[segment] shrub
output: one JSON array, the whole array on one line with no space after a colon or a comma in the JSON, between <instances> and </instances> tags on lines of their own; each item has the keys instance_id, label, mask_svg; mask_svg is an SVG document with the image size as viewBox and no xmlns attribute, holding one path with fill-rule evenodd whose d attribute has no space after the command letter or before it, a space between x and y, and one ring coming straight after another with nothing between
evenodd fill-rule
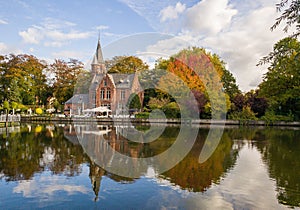
<instances>
[{"instance_id":1,"label":"shrub","mask_svg":"<svg viewBox=\"0 0 300 210\"><path fill-rule=\"evenodd\" d=\"M148 119L149 118L149 114L151 113L148 112L141 112L137 114L136 113L135 118L145 119Z\"/></svg>"},{"instance_id":2,"label":"shrub","mask_svg":"<svg viewBox=\"0 0 300 210\"><path fill-rule=\"evenodd\" d=\"M39 115L43 114L43 110L40 108L36 108L35 113Z\"/></svg>"},{"instance_id":3,"label":"shrub","mask_svg":"<svg viewBox=\"0 0 300 210\"><path fill-rule=\"evenodd\" d=\"M180 118L180 109L176 102L172 102L170 103L169 103L162 108L162 109L165 114L167 118Z\"/></svg>"},{"instance_id":4,"label":"shrub","mask_svg":"<svg viewBox=\"0 0 300 210\"><path fill-rule=\"evenodd\" d=\"M237 111L233 112L229 115L229 119L236 120L257 120L257 119L254 112L253 112L249 106L245 106L247 107L243 107L242 111Z\"/></svg>"},{"instance_id":5,"label":"shrub","mask_svg":"<svg viewBox=\"0 0 300 210\"><path fill-rule=\"evenodd\" d=\"M267 111L263 117L260 118L265 121L270 123L278 121L292 121L294 120L294 116L290 113L290 114L286 116L284 115L278 115L274 113L276 112L272 111Z\"/></svg>"}]
</instances>

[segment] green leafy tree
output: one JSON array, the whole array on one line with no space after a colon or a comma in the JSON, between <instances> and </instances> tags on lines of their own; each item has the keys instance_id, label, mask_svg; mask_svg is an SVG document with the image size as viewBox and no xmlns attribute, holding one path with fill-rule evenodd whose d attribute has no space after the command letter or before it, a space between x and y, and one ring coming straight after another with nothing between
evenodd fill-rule
<instances>
[{"instance_id":1,"label":"green leafy tree","mask_svg":"<svg viewBox=\"0 0 300 210\"><path fill-rule=\"evenodd\" d=\"M134 56L116 56L109 60L105 61L107 69L108 69L108 73L134 73L138 71L142 71L147 69L150 67L139 58Z\"/></svg>"},{"instance_id":2,"label":"green leafy tree","mask_svg":"<svg viewBox=\"0 0 300 210\"><path fill-rule=\"evenodd\" d=\"M288 37L283 39L276 43L272 52L261 60L260 64L266 63L270 64L268 71L264 76L263 82L259 86L260 90L259 92L261 96L265 97L270 105L270 108L278 114L282 114L287 115L291 113L295 116L296 120L300 118L300 112L299 114L300 106L300 58L299 54L300 50L300 43L297 39Z\"/></svg>"},{"instance_id":3,"label":"green leafy tree","mask_svg":"<svg viewBox=\"0 0 300 210\"><path fill-rule=\"evenodd\" d=\"M178 118L182 117L180 115L180 109L177 103L175 102L171 102L162 107L162 109L167 118Z\"/></svg>"},{"instance_id":4,"label":"green leafy tree","mask_svg":"<svg viewBox=\"0 0 300 210\"><path fill-rule=\"evenodd\" d=\"M239 89L237 83L236 85L236 80L231 72L224 68L223 70L223 74L221 80L223 84L224 92L230 97L230 101L232 101L235 96L242 93L241 92Z\"/></svg>"},{"instance_id":5,"label":"green leafy tree","mask_svg":"<svg viewBox=\"0 0 300 210\"><path fill-rule=\"evenodd\" d=\"M17 55L9 54L11 55L2 56L0 64L0 80L1 88L0 92L3 98L12 101L25 104L35 104L35 102L42 103L41 99L44 94L44 92L47 88L46 81L46 77L43 71L47 65L42 61L31 55Z\"/></svg>"},{"instance_id":6,"label":"green leafy tree","mask_svg":"<svg viewBox=\"0 0 300 210\"><path fill-rule=\"evenodd\" d=\"M168 98L160 98L162 99L155 97L151 97L148 104L149 108L153 110L156 109L160 109L167 104L171 102L170 101Z\"/></svg>"},{"instance_id":7,"label":"green leafy tree","mask_svg":"<svg viewBox=\"0 0 300 210\"><path fill-rule=\"evenodd\" d=\"M276 4L277 10L280 12L282 12L281 16L277 18L275 23L274 24L271 28L271 30L273 30L277 28L284 20L285 22L284 32L288 32L288 31L294 24L296 27L296 32L291 36L296 37L298 37L300 34L300 1L298 0L281 0L280 3Z\"/></svg>"},{"instance_id":8,"label":"green leafy tree","mask_svg":"<svg viewBox=\"0 0 300 210\"><path fill-rule=\"evenodd\" d=\"M141 108L141 103L140 99L138 95L134 93L132 93L129 98L128 100L128 104L127 105L129 109L135 109L140 110Z\"/></svg>"}]
</instances>

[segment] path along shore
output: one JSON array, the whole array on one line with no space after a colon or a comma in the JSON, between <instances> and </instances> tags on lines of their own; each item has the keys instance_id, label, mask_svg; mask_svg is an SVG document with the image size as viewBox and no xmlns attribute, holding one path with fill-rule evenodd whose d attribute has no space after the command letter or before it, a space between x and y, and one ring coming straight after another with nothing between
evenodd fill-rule
<instances>
[{"instance_id":1,"label":"path along shore","mask_svg":"<svg viewBox=\"0 0 300 210\"><path fill-rule=\"evenodd\" d=\"M40 122L66 123L88 123L97 122L98 124L103 123L107 124L120 123L127 123L131 122L133 124L147 124L151 123L158 124L191 124L195 125L199 124L199 125L203 124L222 125L238 125L261 126L287 126L300 127L300 122L286 122L282 121L268 122L264 121L246 120L221 120L199 119L153 119L131 118L96 118L74 117L69 117L63 118L65 117L30 116L21 116L21 123Z\"/></svg>"}]
</instances>

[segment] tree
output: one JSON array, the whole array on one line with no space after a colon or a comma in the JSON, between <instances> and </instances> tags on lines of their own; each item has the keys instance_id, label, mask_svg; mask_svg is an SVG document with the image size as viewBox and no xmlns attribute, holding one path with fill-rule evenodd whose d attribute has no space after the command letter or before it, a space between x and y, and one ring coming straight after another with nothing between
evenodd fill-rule
<instances>
[{"instance_id":1,"label":"tree","mask_svg":"<svg viewBox=\"0 0 300 210\"><path fill-rule=\"evenodd\" d=\"M162 98L160 99L156 97L151 97L148 104L149 108L153 110L156 109L160 109L167 104L171 102L170 101L168 98Z\"/></svg>"},{"instance_id":2,"label":"tree","mask_svg":"<svg viewBox=\"0 0 300 210\"><path fill-rule=\"evenodd\" d=\"M294 38L289 37L281 40L275 44L273 51L268 56L264 57L260 64L266 63L270 64L268 71L264 76L262 83L259 86L259 95L265 97L270 105L270 108L278 114L282 114L286 115L291 113L295 115L295 118L300 119L300 112L299 114L300 106L300 58L299 54L300 50L300 42Z\"/></svg>"},{"instance_id":3,"label":"tree","mask_svg":"<svg viewBox=\"0 0 300 210\"><path fill-rule=\"evenodd\" d=\"M84 94L88 93L90 85L91 85L91 80L93 79L90 72L86 70L82 70L82 71L79 75L78 74L77 81L74 92L76 94Z\"/></svg>"},{"instance_id":4,"label":"tree","mask_svg":"<svg viewBox=\"0 0 300 210\"><path fill-rule=\"evenodd\" d=\"M262 97L259 97L259 91L248 91L250 92L246 93L246 102L247 104L255 114L256 117L260 117L264 116L265 113L267 108L268 108L268 104L266 98Z\"/></svg>"},{"instance_id":5,"label":"tree","mask_svg":"<svg viewBox=\"0 0 300 210\"><path fill-rule=\"evenodd\" d=\"M235 96L242 93L241 92L239 89L237 83L236 85L236 80L232 74L231 72L224 68L223 70L223 74L221 80L223 84L224 92L229 96L231 101L232 101Z\"/></svg>"},{"instance_id":6,"label":"tree","mask_svg":"<svg viewBox=\"0 0 300 210\"><path fill-rule=\"evenodd\" d=\"M116 56L109 60L105 61L106 66L108 70L108 73L128 73L126 74L134 73L138 71L146 70L150 67L139 58L134 56Z\"/></svg>"},{"instance_id":7,"label":"tree","mask_svg":"<svg viewBox=\"0 0 300 210\"><path fill-rule=\"evenodd\" d=\"M281 0L280 3L276 4L277 10L280 12L282 12L281 16L277 18L275 23L274 24L271 28L272 31L278 27L281 23L281 22L286 21L285 24L286 24L283 30L287 33L290 27L294 25L296 25L296 32L291 36L297 38L300 34L300 1L298 0Z\"/></svg>"},{"instance_id":8,"label":"tree","mask_svg":"<svg viewBox=\"0 0 300 210\"><path fill-rule=\"evenodd\" d=\"M127 106L129 109L133 109L140 110L141 108L141 103L140 99L138 95L134 93L132 93L129 97L128 101L127 102Z\"/></svg>"},{"instance_id":9,"label":"tree","mask_svg":"<svg viewBox=\"0 0 300 210\"><path fill-rule=\"evenodd\" d=\"M17 55L9 54L11 55L2 56L0 66L0 83L1 88L0 92L3 97L3 101L5 99L16 102L26 104L35 104L36 100L39 104L46 88L46 77L43 71L47 65L42 61L31 55Z\"/></svg>"},{"instance_id":10,"label":"tree","mask_svg":"<svg viewBox=\"0 0 300 210\"><path fill-rule=\"evenodd\" d=\"M232 100L232 106L231 110L234 111L238 111L238 112L242 111L244 107L246 104L246 98L242 93L238 93L240 94L235 95L233 99Z\"/></svg>"},{"instance_id":11,"label":"tree","mask_svg":"<svg viewBox=\"0 0 300 210\"><path fill-rule=\"evenodd\" d=\"M238 93L238 88L232 75L226 71L225 64L217 55L208 53L205 49L197 47L193 47L182 50L167 60L160 59L160 63L156 64L157 67L164 68L172 74L167 74L161 77L161 81L159 83L159 87L162 87L172 93L171 95L175 98L183 98L191 92L198 92L203 93L207 100L206 109L204 109L208 112L214 111L214 113L222 111L225 112L230 106L229 98L226 91L233 94ZM223 78L224 71L226 74ZM225 94L221 93L222 90ZM226 107L222 106L225 104Z\"/></svg>"},{"instance_id":12,"label":"tree","mask_svg":"<svg viewBox=\"0 0 300 210\"><path fill-rule=\"evenodd\" d=\"M180 115L180 109L177 103L175 102L171 102L167 104L163 107L162 108L162 109L165 114L167 118L178 118L182 117Z\"/></svg>"},{"instance_id":13,"label":"tree","mask_svg":"<svg viewBox=\"0 0 300 210\"><path fill-rule=\"evenodd\" d=\"M66 61L57 59L54 63L50 65L48 71L52 72L55 75L53 79L53 87L52 85L53 90L53 94L60 104L63 103L73 96L73 95L78 77L84 70L83 69L83 63L75 59L70 59L67 63Z\"/></svg>"}]
</instances>

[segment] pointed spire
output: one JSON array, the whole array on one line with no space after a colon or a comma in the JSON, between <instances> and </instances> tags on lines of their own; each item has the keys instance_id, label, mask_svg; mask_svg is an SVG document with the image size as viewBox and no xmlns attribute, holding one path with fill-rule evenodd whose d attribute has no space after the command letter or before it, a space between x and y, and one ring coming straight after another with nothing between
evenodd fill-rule
<instances>
[{"instance_id":1,"label":"pointed spire","mask_svg":"<svg viewBox=\"0 0 300 210\"><path fill-rule=\"evenodd\" d=\"M92 73L95 75L96 74L105 74L107 73L104 60L103 57L100 41L100 34L99 34L97 46L97 49L92 61L91 66Z\"/></svg>"},{"instance_id":2,"label":"pointed spire","mask_svg":"<svg viewBox=\"0 0 300 210\"><path fill-rule=\"evenodd\" d=\"M99 34L98 41L96 53L97 60L99 64L102 63L104 63L102 51L100 41L100 31Z\"/></svg>"},{"instance_id":3,"label":"pointed spire","mask_svg":"<svg viewBox=\"0 0 300 210\"><path fill-rule=\"evenodd\" d=\"M98 64L98 60L96 55L96 53L93 57L92 63L90 64Z\"/></svg>"}]
</instances>

